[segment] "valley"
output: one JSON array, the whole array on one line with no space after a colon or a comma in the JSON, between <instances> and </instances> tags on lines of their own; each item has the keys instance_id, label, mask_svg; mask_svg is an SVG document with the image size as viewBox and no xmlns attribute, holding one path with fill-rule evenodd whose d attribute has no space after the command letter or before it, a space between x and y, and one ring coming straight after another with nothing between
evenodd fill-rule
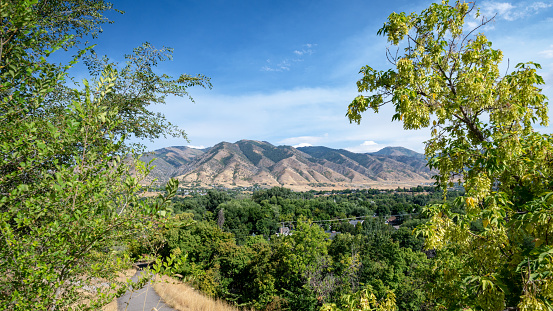
<instances>
[{"instance_id":1,"label":"valley","mask_svg":"<svg viewBox=\"0 0 553 311\"><path fill-rule=\"evenodd\" d=\"M319 146L294 148L290 146L275 146L267 142L251 140L241 140L234 143L222 142L206 149L196 149L184 146L176 146L159 149L143 155L141 160L147 163L154 158L152 163L155 167L146 181L161 185L171 178L177 178L183 188L199 187L208 188L218 187L231 188L241 187L246 188L252 187L267 188L278 186L298 191L318 190L379 188L384 189L410 187L421 185L429 185L433 183L432 177L435 173L427 167L424 155L402 147L387 147L375 153L355 153L341 149L335 149Z\"/></svg>"}]
</instances>

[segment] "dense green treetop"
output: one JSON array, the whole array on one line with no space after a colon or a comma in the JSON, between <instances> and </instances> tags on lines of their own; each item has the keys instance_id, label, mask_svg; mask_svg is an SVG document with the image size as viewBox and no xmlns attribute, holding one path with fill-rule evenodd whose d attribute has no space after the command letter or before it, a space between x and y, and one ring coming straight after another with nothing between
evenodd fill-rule
<instances>
[{"instance_id":1,"label":"dense green treetop","mask_svg":"<svg viewBox=\"0 0 553 311\"><path fill-rule=\"evenodd\" d=\"M433 289L434 299L445 308L454 309L460 308L498 310L515 307L524 310L551 309L553 281L550 271L553 266L553 228L551 220L553 209L551 198L553 180L551 163L553 147L551 136L538 133L533 129L534 124L548 125L547 98L541 93L542 77L536 74L541 65L530 62L518 64L503 74L498 70L504 54L493 46L481 31L492 20L481 17L474 4L458 1L452 4L443 1L432 5L419 14L392 13L377 34L385 36L391 46L386 52L392 69L378 70L366 65L360 70L364 77L357 83L359 92L370 94L357 96L349 106L347 115L352 122L360 122L362 113L370 108L376 112L385 104L393 104L396 112L392 119L402 121L405 129L431 128L431 138L426 142L425 153L431 167L438 170L437 181L443 189L457 180L463 185L468 195L452 204L447 203L428 206L425 212L432 218L418 230L426 236L426 247L438 249L437 266L443 274ZM464 21L471 18L480 19L479 26L469 30Z\"/></svg>"},{"instance_id":2,"label":"dense green treetop","mask_svg":"<svg viewBox=\"0 0 553 311\"><path fill-rule=\"evenodd\" d=\"M130 263L122 250L128 238L148 236L157 232L169 221L169 198L176 194L178 182L169 181L166 195L151 199L139 199L140 182L150 170L145 165L127 156L126 136L145 129L144 137L159 135L171 129L163 121L163 117L146 111L144 106L161 102L169 89L182 95L188 82L186 76L179 81L152 73L156 51L140 50L145 57L133 63L136 67L127 70L105 65L90 81L84 80L78 90L67 88L67 70L85 51L77 51L75 59L68 64L58 65L49 62L49 55L57 49L75 47L83 39L100 31L99 25L107 21L103 15L112 5L103 1L89 0L62 1L10 0L0 2L0 310L96 310L126 291L127 285L115 281L118 272ZM141 82L141 91L125 93L121 86L128 85L130 76ZM114 287L97 286L106 281ZM130 165L134 165L134 175L130 174ZM86 289L97 288L94 294Z\"/></svg>"}]
</instances>

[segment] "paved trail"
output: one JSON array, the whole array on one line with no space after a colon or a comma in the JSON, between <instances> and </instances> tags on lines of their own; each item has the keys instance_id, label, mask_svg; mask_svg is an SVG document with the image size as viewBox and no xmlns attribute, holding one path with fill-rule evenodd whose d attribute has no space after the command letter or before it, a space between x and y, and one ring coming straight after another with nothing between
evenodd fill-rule
<instances>
[{"instance_id":1,"label":"paved trail","mask_svg":"<svg viewBox=\"0 0 553 311\"><path fill-rule=\"evenodd\" d=\"M163 303L160 296L156 293L150 283L147 283L144 287L140 289L133 292L129 291L122 296L118 300L118 311L150 311L154 310L161 311L177 311L164 303ZM132 280L136 282L139 277L143 272L142 270L138 270L132 278Z\"/></svg>"}]
</instances>

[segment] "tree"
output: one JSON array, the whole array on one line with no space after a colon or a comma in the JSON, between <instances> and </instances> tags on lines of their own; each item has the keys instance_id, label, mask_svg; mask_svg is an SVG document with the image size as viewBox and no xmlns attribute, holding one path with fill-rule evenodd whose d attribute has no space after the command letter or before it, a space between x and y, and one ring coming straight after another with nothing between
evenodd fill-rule
<instances>
[{"instance_id":1,"label":"tree","mask_svg":"<svg viewBox=\"0 0 553 311\"><path fill-rule=\"evenodd\" d=\"M7 0L0 3L2 23L2 28L0 32L0 61L15 64L21 57L20 50L23 45L27 50L25 57L28 61L36 63L41 62L41 57L46 56L58 48L68 49L83 44L82 40L90 36L95 37L102 31L101 25L105 23L112 23L103 13L109 11L123 12L113 8L111 3L100 0L75 0L71 1L59 0L40 1L36 0ZM3 66L0 69L5 70L8 68ZM85 45L89 42L85 41Z\"/></svg>"},{"instance_id":2,"label":"tree","mask_svg":"<svg viewBox=\"0 0 553 311\"><path fill-rule=\"evenodd\" d=\"M114 101L122 95L118 87L128 72L118 70L113 66L105 66L91 83L84 81L81 89L66 89L66 71L82 53L68 65L58 66L48 62L48 56L57 49L73 47L79 39L94 33L105 19L102 14L112 6L102 1L60 1L15 0L0 2L0 278L0 310L55 310L73 308L96 309L112 299L116 293L106 294L112 289L101 286L105 279L110 283L118 271L128 260L120 250L128 238L165 227L168 200L175 195L178 184L175 180L167 184L168 195L151 200L141 200L138 196L140 181L150 169L143 164L130 160L126 152L125 137L137 129L131 123L133 111L124 111L125 105ZM141 93L146 98L137 104L143 106L156 101L150 98L162 98L168 93L158 92L157 83L172 86L167 80L147 80ZM153 64L135 69L134 73L156 77L149 71ZM136 168L136 175L132 177L128 169L133 164ZM157 116L150 115L149 124L156 124ZM95 287L98 295L94 296L88 289Z\"/></svg>"},{"instance_id":3,"label":"tree","mask_svg":"<svg viewBox=\"0 0 553 311\"><path fill-rule=\"evenodd\" d=\"M447 0L440 4L434 4L419 14L392 13L377 34L386 36L390 44L397 48L397 53L388 49L387 54L393 68L381 72L367 65L360 70L364 77L357 83L359 92L371 92L368 96L360 95L349 105L347 115L352 122L360 122L362 113L370 108L377 112L383 104L393 104L396 112L392 119L402 121L405 129L431 128L432 137L426 142L425 152L430 167L438 170L437 183L445 190L457 177L464 187L467 195L456 200L456 204L441 204L428 206L424 209L431 219L418 230L426 236L426 247L438 249L437 262L445 277L431 290L440 303L449 308L481 308L487 310L502 310L509 307L517 307L523 310L545 309L551 302L553 240L551 193L553 179L551 175L552 137L533 131L533 124L547 125L547 102L539 87L545 81L536 73L540 66L531 62L516 65L514 71L501 75L498 68L503 56L479 30L493 19L482 17L474 6L458 1L451 6ZM481 18L479 25L474 30L465 28L465 18ZM482 220L484 231L471 232L471 223ZM458 296L446 289L456 288Z\"/></svg>"},{"instance_id":4,"label":"tree","mask_svg":"<svg viewBox=\"0 0 553 311\"><path fill-rule=\"evenodd\" d=\"M193 102L193 98L187 93L188 87L199 86L206 88L212 88L209 78L200 74L193 76L184 73L176 79L165 74L159 75L153 71L159 62L172 60L173 49L165 47L158 49L147 42L134 49L132 54L125 55L126 62L122 66L109 60L107 56L101 58L93 51L84 59L92 77L98 77L108 68L118 68L118 79L114 82L113 91L105 98L105 104L118 111L123 121L115 131L120 135L135 136L136 138L153 140L169 135L186 139L185 132L167 120L163 114L151 112L147 107L154 104L165 104L165 98L169 95L187 97ZM55 97L57 105L66 102L63 92L59 98Z\"/></svg>"},{"instance_id":5,"label":"tree","mask_svg":"<svg viewBox=\"0 0 553 311\"><path fill-rule=\"evenodd\" d=\"M178 272L186 276L191 275L195 278L194 282L197 288L210 296L226 297L232 291L233 281L238 284L243 283L243 279L238 279L234 281L235 276L241 271L250 260L252 253L249 248L237 246L232 233L224 232L213 222L201 221L193 224L187 227L177 227L167 230L164 234L167 242L164 246L163 252L167 255L174 253L176 249L178 253L186 255L190 262L182 266L182 270Z\"/></svg>"},{"instance_id":6,"label":"tree","mask_svg":"<svg viewBox=\"0 0 553 311\"><path fill-rule=\"evenodd\" d=\"M394 311L398 310L395 301L396 297L392 291L389 291L384 299L378 300L372 292L372 288L368 285L367 287L351 295L342 295L338 304L334 303L327 303L322 306L321 311L340 311L344 310L353 311Z\"/></svg>"},{"instance_id":7,"label":"tree","mask_svg":"<svg viewBox=\"0 0 553 311\"><path fill-rule=\"evenodd\" d=\"M328 253L328 247L330 243L328 236L321 227L309 221L305 222L300 218L292 234L275 238L273 255L277 263L274 274L280 277L275 282L276 287L281 289L282 295L287 301L292 310L313 310L315 306L328 300L330 295L335 288L336 279L332 273L332 261Z\"/></svg>"},{"instance_id":8,"label":"tree","mask_svg":"<svg viewBox=\"0 0 553 311\"><path fill-rule=\"evenodd\" d=\"M372 240L369 238L363 248L361 255L362 259L362 265L360 273L359 282L366 285L370 285L376 297L381 298L385 297L387 292L393 291L397 297L395 302L399 310L425 310L426 290L424 286L428 278L429 270L431 270L431 265L424 253L406 248L400 247L399 243L395 242L390 239L386 239Z\"/></svg>"},{"instance_id":9,"label":"tree","mask_svg":"<svg viewBox=\"0 0 553 311\"><path fill-rule=\"evenodd\" d=\"M113 130L120 121L117 117L117 111L100 104L103 94L108 93L115 74L108 72L93 90L86 83L84 92L75 92L76 97L72 107L67 109L64 119L55 126L47 120L41 124L47 128L41 129L33 122L22 120L11 124L16 130L27 131L26 135L15 141L4 141L0 150L4 163L19 154L18 148L24 150L25 157L17 163L22 169L32 167L36 175L31 183L19 182L15 187L1 187L9 190L0 200L0 258L0 272L2 276L0 307L6 310L47 310L62 309L72 305L87 309L96 309L114 296L104 294L111 288L98 288L100 296L91 302L84 304L83 298L90 295L83 288L96 285L103 279L112 280L116 273L126 261L122 254L115 251L126 238L138 235L163 220L168 199L176 193L177 183L172 182L169 188L170 195L155 202L140 201L137 195L140 180L129 175L129 163L116 155L123 139L113 139ZM74 151L66 154L65 161L56 161L57 153L67 146ZM13 173L3 176L2 185L12 182ZM46 168L37 167L35 163L41 163L52 161ZM77 144L80 149L70 148Z\"/></svg>"}]
</instances>

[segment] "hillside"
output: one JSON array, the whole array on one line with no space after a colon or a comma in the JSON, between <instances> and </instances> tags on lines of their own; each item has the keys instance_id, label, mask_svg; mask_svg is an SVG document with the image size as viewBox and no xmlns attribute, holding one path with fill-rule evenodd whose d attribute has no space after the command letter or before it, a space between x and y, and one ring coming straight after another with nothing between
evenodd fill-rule
<instances>
[{"instance_id":1,"label":"hillside","mask_svg":"<svg viewBox=\"0 0 553 311\"><path fill-rule=\"evenodd\" d=\"M188 163L193 159L204 153L206 151L183 146L175 146L171 147L167 147L143 154L141 160L146 163L152 162L151 164L155 166L148 177L148 181L155 179L163 183L172 177L175 171L180 167Z\"/></svg>"},{"instance_id":2,"label":"hillside","mask_svg":"<svg viewBox=\"0 0 553 311\"><path fill-rule=\"evenodd\" d=\"M383 188L411 186L430 183L432 174L425 164L424 155L402 147L387 147L375 153L363 154L324 147L308 147L294 148L290 146L275 146L267 142L248 140L242 140L235 143L222 142L210 148L200 150L182 146L163 148L144 155L141 159L146 162L156 158L152 163L156 165L151 174L151 178L156 178L160 184L172 177L178 178L183 186L197 186L250 187L256 185L264 187L282 186L297 190L379 187Z\"/></svg>"},{"instance_id":3,"label":"hillside","mask_svg":"<svg viewBox=\"0 0 553 311\"><path fill-rule=\"evenodd\" d=\"M409 149L402 147L386 147L376 152L371 153L367 153L370 155L377 156L387 156L402 157L400 156L412 157L416 158L423 159L425 158L424 154L418 153Z\"/></svg>"}]
</instances>

